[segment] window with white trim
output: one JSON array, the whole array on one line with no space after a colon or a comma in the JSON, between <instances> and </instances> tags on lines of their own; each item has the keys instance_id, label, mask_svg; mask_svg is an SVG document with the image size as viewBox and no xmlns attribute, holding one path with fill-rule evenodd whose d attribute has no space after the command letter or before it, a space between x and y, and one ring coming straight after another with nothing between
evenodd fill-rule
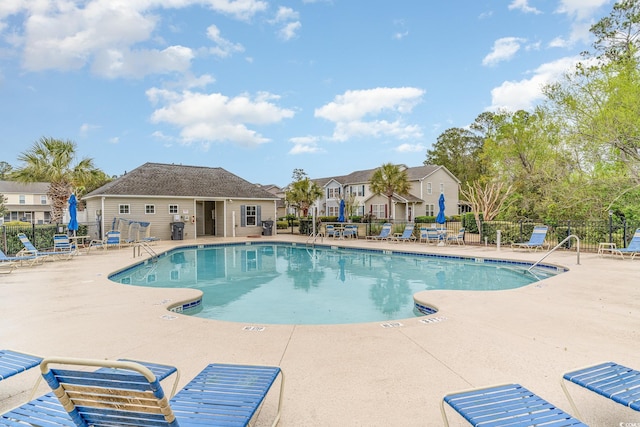
<instances>
[{"instance_id":1,"label":"window with white trim","mask_svg":"<svg viewBox=\"0 0 640 427\"><path fill-rule=\"evenodd\" d=\"M24 195L19 195L19 204L26 204L26 196Z\"/></svg>"},{"instance_id":2,"label":"window with white trim","mask_svg":"<svg viewBox=\"0 0 640 427\"><path fill-rule=\"evenodd\" d=\"M385 204L372 204L371 207L371 214L377 218L386 218L385 210L386 206Z\"/></svg>"},{"instance_id":3,"label":"window with white trim","mask_svg":"<svg viewBox=\"0 0 640 427\"><path fill-rule=\"evenodd\" d=\"M432 194L432 184L431 182L427 182L427 188L426 190L427 194Z\"/></svg>"},{"instance_id":4,"label":"window with white trim","mask_svg":"<svg viewBox=\"0 0 640 427\"><path fill-rule=\"evenodd\" d=\"M128 204L120 204L119 207L119 214L130 214L130 205Z\"/></svg>"},{"instance_id":5,"label":"window with white trim","mask_svg":"<svg viewBox=\"0 0 640 427\"><path fill-rule=\"evenodd\" d=\"M433 204L426 204L426 208L425 215L428 216L435 216L435 205Z\"/></svg>"},{"instance_id":6,"label":"window with white trim","mask_svg":"<svg viewBox=\"0 0 640 427\"><path fill-rule=\"evenodd\" d=\"M440 193L443 194L444 192L444 183L440 183Z\"/></svg>"},{"instance_id":7,"label":"window with white trim","mask_svg":"<svg viewBox=\"0 0 640 427\"><path fill-rule=\"evenodd\" d=\"M248 226L253 226L257 225L257 209L256 205L248 205L246 206L245 217L245 224Z\"/></svg>"},{"instance_id":8,"label":"window with white trim","mask_svg":"<svg viewBox=\"0 0 640 427\"><path fill-rule=\"evenodd\" d=\"M335 187L333 188L328 188L327 191L327 198L330 199L339 199L340 197L340 189L339 187Z\"/></svg>"},{"instance_id":9,"label":"window with white trim","mask_svg":"<svg viewBox=\"0 0 640 427\"><path fill-rule=\"evenodd\" d=\"M41 195L40 198L40 204L42 205L46 205L47 203L47 196L45 195Z\"/></svg>"},{"instance_id":10,"label":"window with white trim","mask_svg":"<svg viewBox=\"0 0 640 427\"><path fill-rule=\"evenodd\" d=\"M329 206L328 209L327 215L330 216L339 216L339 207L335 206Z\"/></svg>"},{"instance_id":11,"label":"window with white trim","mask_svg":"<svg viewBox=\"0 0 640 427\"><path fill-rule=\"evenodd\" d=\"M170 205L168 206L169 212L169 214L178 214L178 205Z\"/></svg>"},{"instance_id":12,"label":"window with white trim","mask_svg":"<svg viewBox=\"0 0 640 427\"><path fill-rule=\"evenodd\" d=\"M152 205L148 204L150 205L145 205L145 214L155 214L155 205Z\"/></svg>"}]
</instances>

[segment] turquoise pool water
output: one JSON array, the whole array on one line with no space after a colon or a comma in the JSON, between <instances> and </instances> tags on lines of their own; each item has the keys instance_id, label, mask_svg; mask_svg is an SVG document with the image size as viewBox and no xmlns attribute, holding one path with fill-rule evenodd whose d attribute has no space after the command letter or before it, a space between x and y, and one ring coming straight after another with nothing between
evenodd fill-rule
<instances>
[{"instance_id":1,"label":"turquoise pool water","mask_svg":"<svg viewBox=\"0 0 640 427\"><path fill-rule=\"evenodd\" d=\"M534 275L526 271L530 264L481 259L365 250L344 249L325 246L308 247L297 245L252 243L254 244L213 245L179 248L160 255L157 261L140 264L110 276L111 281L139 286L195 288L203 291L202 302L188 314L211 319L264 324L337 324L382 321L407 318L423 314L416 311L412 295L420 291L434 289L491 291L517 288L559 273L555 267L536 268Z\"/></svg>"}]
</instances>

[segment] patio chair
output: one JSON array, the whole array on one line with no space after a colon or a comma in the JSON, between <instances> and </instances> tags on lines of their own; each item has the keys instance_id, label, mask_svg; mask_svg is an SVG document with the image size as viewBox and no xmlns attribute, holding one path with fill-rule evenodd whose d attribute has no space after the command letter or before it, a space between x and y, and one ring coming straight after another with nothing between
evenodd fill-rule
<instances>
[{"instance_id":1,"label":"patio chair","mask_svg":"<svg viewBox=\"0 0 640 427\"><path fill-rule=\"evenodd\" d=\"M103 240L92 240L89 245L88 251L90 251L92 247L105 249L105 250L111 247L120 248L121 246L121 235L120 231L112 230L108 232Z\"/></svg>"},{"instance_id":2,"label":"patio chair","mask_svg":"<svg viewBox=\"0 0 640 427\"><path fill-rule=\"evenodd\" d=\"M0 424L13 426L54 427L74 427L77 425L63 406L56 396L55 392L50 392L33 400L33 395L37 389L43 377L40 377L39 381L34 386L32 392L32 400L10 411L0 415ZM174 366L123 359L118 362L128 362L143 366L152 372L159 382L174 374L176 375L173 383L171 398L175 394L180 376L178 371ZM126 374L116 368L110 367L100 367L95 373L100 374L120 375L121 379ZM112 420L114 425L119 425L118 420ZM146 426L148 424L138 424Z\"/></svg>"},{"instance_id":3,"label":"patio chair","mask_svg":"<svg viewBox=\"0 0 640 427\"><path fill-rule=\"evenodd\" d=\"M432 227L420 227L420 233L419 242L424 242L428 244L434 242L432 243L437 243L441 240L441 235L437 229Z\"/></svg>"},{"instance_id":4,"label":"patio chair","mask_svg":"<svg viewBox=\"0 0 640 427\"><path fill-rule=\"evenodd\" d=\"M42 360L42 358L37 356L10 350L0 350L0 380L3 380L17 374L28 370L38 365Z\"/></svg>"},{"instance_id":5,"label":"patio chair","mask_svg":"<svg viewBox=\"0 0 640 427\"><path fill-rule=\"evenodd\" d=\"M335 238L340 236L337 235L339 234L336 230L334 225L330 224L327 224L325 227L326 237L331 237Z\"/></svg>"},{"instance_id":6,"label":"patio chair","mask_svg":"<svg viewBox=\"0 0 640 427\"><path fill-rule=\"evenodd\" d=\"M277 377L281 377L278 410L272 427L280 420L284 381L283 375L279 367L217 364L211 364L206 367L170 400L165 395L159 380L152 370L138 362L55 358L43 359L41 366L42 375L77 426L96 425L120 425L137 426L220 425L233 426L247 426L253 419ZM49 411L52 417L61 418L59 408L48 409L43 407L39 417L46 419ZM18 409L3 415L4 418L23 417ZM86 367L100 367L99 371L87 371ZM49 403L43 396L43 406Z\"/></svg>"},{"instance_id":7,"label":"patio chair","mask_svg":"<svg viewBox=\"0 0 640 427\"><path fill-rule=\"evenodd\" d=\"M640 371L625 367L613 362L605 362L594 365L577 369L564 374L561 380L561 385L565 394L577 416L581 416L566 386L566 382L570 382L587 389L636 411L640 411Z\"/></svg>"},{"instance_id":8,"label":"patio chair","mask_svg":"<svg viewBox=\"0 0 640 427\"><path fill-rule=\"evenodd\" d=\"M22 233L18 233L17 235L23 245L23 249L18 252L17 256L26 256L45 257L44 260L66 259L70 259L75 252L74 250L62 251L42 251L37 249L30 241L26 234Z\"/></svg>"},{"instance_id":9,"label":"patio chair","mask_svg":"<svg viewBox=\"0 0 640 427\"><path fill-rule=\"evenodd\" d=\"M631 240L626 248L612 249L612 253L619 254L624 260L624 254L631 254L631 259L635 258L636 254L640 253L640 227L635 232Z\"/></svg>"},{"instance_id":10,"label":"patio chair","mask_svg":"<svg viewBox=\"0 0 640 427\"><path fill-rule=\"evenodd\" d=\"M356 238L357 240L358 234L358 226L354 224L347 224L349 225L345 225L342 234L345 239L348 238Z\"/></svg>"},{"instance_id":11,"label":"patio chair","mask_svg":"<svg viewBox=\"0 0 640 427\"><path fill-rule=\"evenodd\" d=\"M402 234L390 237L390 242L412 242L416 240L416 238L413 234L415 228L414 224L406 224Z\"/></svg>"},{"instance_id":12,"label":"patio chair","mask_svg":"<svg viewBox=\"0 0 640 427\"><path fill-rule=\"evenodd\" d=\"M520 243L512 243L511 245L512 249L522 249L538 251L536 249L548 247L548 244L545 243L546 235L548 230L548 226L535 226L529 241Z\"/></svg>"},{"instance_id":13,"label":"patio chair","mask_svg":"<svg viewBox=\"0 0 640 427\"><path fill-rule=\"evenodd\" d=\"M390 223L384 223L380 232L379 235L375 236L366 236L366 240L370 240L379 241L388 240L390 236L392 228L392 224Z\"/></svg>"},{"instance_id":14,"label":"patio chair","mask_svg":"<svg viewBox=\"0 0 640 427\"><path fill-rule=\"evenodd\" d=\"M461 228L458 233L454 235L450 235L446 237L446 243L449 244L455 243L459 245L463 245L465 244L464 239L465 232L465 228Z\"/></svg>"},{"instance_id":15,"label":"patio chair","mask_svg":"<svg viewBox=\"0 0 640 427\"><path fill-rule=\"evenodd\" d=\"M445 427L449 426L444 404L446 403L474 426L500 426L504 425L523 426L549 425L558 426L580 426L587 427L587 425L551 404L519 384L505 384L457 392L446 395L440 403L441 411Z\"/></svg>"},{"instance_id":16,"label":"patio chair","mask_svg":"<svg viewBox=\"0 0 640 427\"><path fill-rule=\"evenodd\" d=\"M148 223L140 223L139 234L139 241L144 242L151 244L156 242L160 240L158 237L150 235L150 223L146 222Z\"/></svg>"},{"instance_id":17,"label":"patio chair","mask_svg":"<svg viewBox=\"0 0 640 427\"><path fill-rule=\"evenodd\" d=\"M64 234L55 234L53 238L54 240L54 245L53 249L55 253L57 251L64 252L70 251L74 249L68 235Z\"/></svg>"}]
</instances>

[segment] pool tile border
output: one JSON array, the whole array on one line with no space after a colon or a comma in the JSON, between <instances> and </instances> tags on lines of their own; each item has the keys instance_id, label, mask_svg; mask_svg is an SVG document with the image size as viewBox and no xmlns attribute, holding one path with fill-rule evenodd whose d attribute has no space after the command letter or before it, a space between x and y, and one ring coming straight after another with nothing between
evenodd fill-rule
<instances>
[{"instance_id":1,"label":"pool tile border","mask_svg":"<svg viewBox=\"0 0 640 427\"><path fill-rule=\"evenodd\" d=\"M334 244L315 244L311 246L339 251L344 250L359 252L392 255L404 255L447 260L468 261L478 263L511 265L521 267L535 265L531 262L495 258L477 257L414 252L403 250L396 250L369 248L359 248L338 246ZM242 243L234 242L202 244L193 244L175 247L157 255L155 260L168 256L177 251L192 249L202 249L233 246L242 246L287 245L293 247L304 246L294 242L257 242L252 241ZM202 295L201 297L168 307L168 311L188 315L190 311L200 310L202 303ZM425 316L438 313L438 308L417 302L414 297L414 310ZM155 261L150 258L123 268L109 275L108 279L115 282L113 277L127 272L142 265L146 265ZM541 270L550 270L556 273L567 272L567 268L555 265L538 263L535 267ZM382 327L389 327L390 322L385 322Z\"/></svg>"}]
</instances>

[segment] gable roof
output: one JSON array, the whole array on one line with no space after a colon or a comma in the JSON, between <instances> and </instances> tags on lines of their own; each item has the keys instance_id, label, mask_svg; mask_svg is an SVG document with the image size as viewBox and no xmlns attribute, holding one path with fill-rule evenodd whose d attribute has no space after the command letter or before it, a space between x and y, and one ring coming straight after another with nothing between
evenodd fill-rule
<instances>
[{"instance_id":1,"label":"gable roof","mask_svg":"<svg viewBox=\"0 0 640 427\"><path fill-rule=\"evenodd\" d=\"M328 184L332 179L343 185L366 184L370 181L371 177L378 168L356 171L355 171L347 175L331 177L312 179L317 184L322 187ZM441 169L445 171L455 180L459 182L456 177L443 166L433 165L426 165L415 167L407 167L403 165L399 165L404 167L409 181L416 181L421 180Z\"/></svg>"},{"instance_id":2,"label":"gable roof","mask_svg":"<svg viewBox=\"0 0 640 427\"><path fill-rule=\"evenodd\" d=\"M145 163L137 168L95 190L83 197L85 199L101 196L161 196L207 198L267 199L274 200L278 198L258 185L249 182L219 167L184 166L183 165L154 163Z\"/></svg>"},{"instance_id":3,"label":"gable roof","mask_svg":"<svg viewBox=\"0 0 640 427\"><path fill-rule=\"evenodd\" d=\"M14 181L0 181L0 194L5 193L33 194L47 194L50 184L46 182L41 182L25 183Z\"/></svg>"}]
</instances>

